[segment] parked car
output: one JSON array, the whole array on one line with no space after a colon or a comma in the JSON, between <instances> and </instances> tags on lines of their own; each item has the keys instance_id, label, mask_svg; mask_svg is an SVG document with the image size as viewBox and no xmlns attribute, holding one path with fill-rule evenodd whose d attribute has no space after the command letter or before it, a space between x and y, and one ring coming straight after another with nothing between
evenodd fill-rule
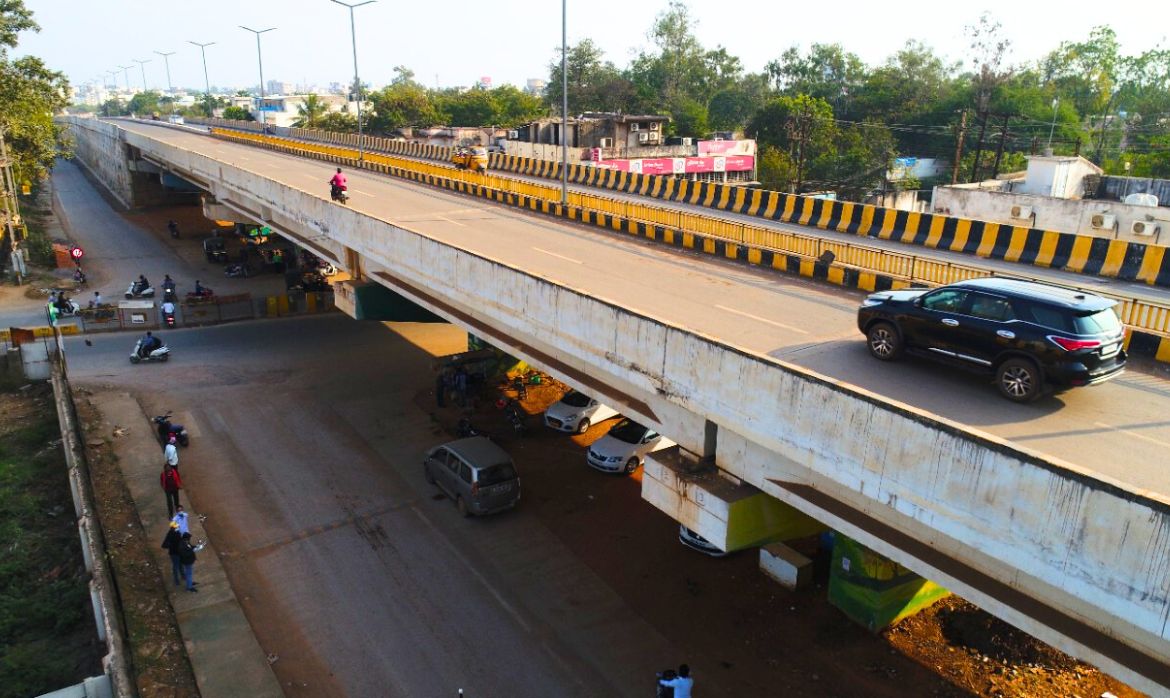
<instances>
[{"instance_id":1,"label":"parked car","mask_svg":"<svg viewBox=\"0 0 1170 698\"><path fill-rule=\"evenodd\" d=\"M610 407L577 391L570 391L563 396L561 400L547 408L544 418L546 425L556 430L581 434L585 433L591 425L605 420L617 415L617 411Z\"/></svg>"},{"instance_id":2,"label":"parked car","mask_svg":"<svg viewBox=\"0 0 1170 698\"><path fill-rule=\"evenodd\" d=\"M620 421L604 436L591 444L587 451L586 458L588 465L602 471L631 473L644 462L646 454L675 445L673 441L627 418Z\"/></svg>"},{"instance_id":3,"label":"parked car","mask_svg":"<svg viewBox=\"0 0 1170 698\"><path fill-rule=\"evenodd\" d=\"M1016 279L986 278L960 282L932 290L910 289L870 294L858 310L858 328L866 335L869 354L883 361L895 360L908 352L991 375L1002 396L1016 402L1028 402L1040 396L1046 389L1090 385L1113 378L1123 372L1127 359L1123 346L1125 331L1114 309L1116 302L1087 292Z\"/></svg>"},{"instance_id":4,"label":"parked car","mask_svg":"<svg viewBox=\"0 0 1170 698\"><path fill-rule=\"evenodd\" d=\"M713 557L724 557L730 553L726 552L684 525L680 524L679 533L679 541L685 546Z\"/></svg>"},{"instance_id":5,"label":"parked car","mask_svg":"<svg viewBox=\"0 0 1170 698\"><path fill-rule=\"evenodd\" d=\"M435 484L454 500L459 511L464 516L489 514L512 508L520 502L521 492L520 481L514 464L509 454L484 436L475 436L450 442L431 449L423 459L424 475L428 483Z\"/></svg>"}]
</instances>

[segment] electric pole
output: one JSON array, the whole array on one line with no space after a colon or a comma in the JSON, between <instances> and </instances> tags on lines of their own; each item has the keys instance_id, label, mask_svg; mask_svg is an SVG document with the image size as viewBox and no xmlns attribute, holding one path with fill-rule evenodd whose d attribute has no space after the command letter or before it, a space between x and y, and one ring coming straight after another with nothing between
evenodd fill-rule
<instances>
[{"instance_id":1,"label":"electric pole","mask_svg":"<svg viewBox=\"0 0 1170 698\"><path fill-rule=\"evenodd\" d=\"M981 122L974 160L971 181L976 183L979 177L980 163L987 123L989 116L989 112L984 112L976 115L981 117Z\"/></svg>"},{"instance_id":2,"label":"electric pole","mask_svg":"<svg viewBox=\"0 0 1170 698\"><path fill-rule=\"evenodd\" d=\"M1001 160L1008 131L1009 114L1002 114L1003 122L1001 127L1000 138L996 153L993 169L993 178L998 176Z\"/></svg>"},{"instance_id":3,"label":"electric pole","mask_svg":"<svg viewBox=\"0 0 1170 698\"><path fill-rule=\"evenodd\" d=\"M960 122L957 128L956 148L952 170L952 185L957 184L960 168L960 163L962 155L965 135L967 126L967 109L962 109Z\"/></svg>"}]
</instances>

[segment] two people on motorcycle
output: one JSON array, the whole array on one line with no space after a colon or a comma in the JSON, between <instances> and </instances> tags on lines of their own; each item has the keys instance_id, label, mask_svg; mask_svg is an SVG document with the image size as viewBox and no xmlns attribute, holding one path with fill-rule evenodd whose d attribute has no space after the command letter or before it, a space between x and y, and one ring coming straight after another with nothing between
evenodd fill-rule
<instances>
[{"instance_id":1,"label":"two people on motorcycle","mask_svg":"<svg viewBox=\"0 0 1170 698\"><path fill-rule=\"evenodd\" d=\"M347 179L339 166L335 174L329 181L331 188L331 197L335 200L341 197L347 190Z\"/></svg>"}]
</instances>

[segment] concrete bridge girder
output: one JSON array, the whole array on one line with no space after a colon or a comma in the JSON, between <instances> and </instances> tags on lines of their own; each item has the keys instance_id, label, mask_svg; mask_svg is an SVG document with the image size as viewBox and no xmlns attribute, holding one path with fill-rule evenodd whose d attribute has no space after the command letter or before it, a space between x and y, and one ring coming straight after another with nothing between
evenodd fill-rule
<instances>
[{"instance_id":1,"label":"concrete bridge girder","mask_svg":"<svg viewBox=\"0 0 1170 698\"><path fill-rule=\"evenodd\" d=\"M659 426L684 447L702 454L710 445L708 423L719 425L715 456L720 468L843 531L883 554L970 597L1049 642L1065 648L1147 691L1170 685L1165 658L1170 655L1167 619L1170 597L1170 504L936 417L790 365L735 348L487 258L333 204L323 198L132 132L125 138L143 150L209 182L220 200L266 216L305 241L332 240L331 249L349 249L361 257L367 276L570 381ZM907 552L915 543L940 552L977 576L950 574L922 550ZM1134 655L1106 645L1119 637Z\"/></svg>"}]
</instances>

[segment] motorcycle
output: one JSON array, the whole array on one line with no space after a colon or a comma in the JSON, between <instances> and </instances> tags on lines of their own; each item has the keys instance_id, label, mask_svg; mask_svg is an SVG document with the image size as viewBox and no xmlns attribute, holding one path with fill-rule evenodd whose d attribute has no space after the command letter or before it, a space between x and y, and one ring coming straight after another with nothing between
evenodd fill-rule
<instances>
[{"instance_id":1,"label":"motorcycle","mask_svg":"<svg viewBox=\"0 0 1170 698\"><path fill-rule=\"evenodd\" d=\"M331 185L331 199L344 205L347 204L349 197L346 189L335 185Z\"/></svg>"},{"instance_id":2,"label":"motorcycle","mask_svg":"<svg viewBox=\"0 0 1170 698\"><path fill-rule=\"evenodd\" d=\"M134 280L128 287L125 293L125 299L142 298L153 298L155 294L154 288L149 285L141 289L138 288L138 282Z\"/></svg>"},{"instance_id":3,"label":"motorcycle","mask_svg":"<svg viewBox=\"0 0 1170 698\"><path fill-rule=\"evenodd\" d=\"M225 268L225 277L231 278L248 277L248 271L246 266L242 264L228 264Z\"/></svg>"},{"instance_id":4,"label":"motorcycle","mask_svg":"<svg viewBox=\"0 0 1170 698\"><path fill-rule=\"evenodd\" d=\"M518 436L522 436L526 432L526 427L522 411L515 401L509 401L504 410L504 414L505 418L513 429L514 433Z\"/></svg>"},{"instance_id":5,"label":"motorcycle","mask_svg":"<svg viewBox=\"0 0 1170 698\"><path fill-rule=\"evenodd\" d=\"M174 328L176 324L175 313L172 311L168 311L164 309L161 312L164 323L167 328Z\"/></svg>"},{"instance_id":6,"label":"motorcycle","mask_svg":"<svg viewBox=\"0 0 1170 698\"><path fill-rule=\"evenodd\" d=\"M193 291L186 293L186 302L197 302L210 300L214 295L213 290L204 286L200 292Z\"/></svg>"},{"instance_id":7,"label":"motorcycle","mask_svg":"<svg viewBox=\"0 0 1170 698\"><path fill-rule=\"evenodd\" d=\"M467 438L475 436L485 436L486 434L475 427L471 422L469 418L464 417L457 423L456 432L457 438Z\"/></svg>"},{"instance_id":8,"label":"motorcycle","mask_svg":"<svg viewBox=\"0 0 1170 698\"><path fill-rule=\"evenodd\" d=\"M187 431L183 425L171 422L170 419L172 413L169 410L166 414L153 417L152 422L157 425L157 431L160 441L165 445L170 437L174 436L178 444L184 447L189 447L189 436Z\"/></svg>"},{"instance_id":9,"label":"motorcycle","mask_svg":"<svg viewBox=\"0 0 1170 698\"><path fill-rule=\"evenodd\" d=\"M87 278L85 274L79 266L75 270L73 277L74 282L78 287L85 286L87 282Z\"/></svg>"},{"instance_id":10,"label":"motorcycle","mask_svg":"<svg viewBox=\"0 0 1170 698\"><path fill-rule=\"evenodd\" d=\"M129 358L131 363L136 364L142 361L158 361L165 362L169 359L170 351L168 347L164 344L154 349L148 355L144 356L141 354L142 342L141 337L136 343Z\"/></svg>"}]
</instances>

